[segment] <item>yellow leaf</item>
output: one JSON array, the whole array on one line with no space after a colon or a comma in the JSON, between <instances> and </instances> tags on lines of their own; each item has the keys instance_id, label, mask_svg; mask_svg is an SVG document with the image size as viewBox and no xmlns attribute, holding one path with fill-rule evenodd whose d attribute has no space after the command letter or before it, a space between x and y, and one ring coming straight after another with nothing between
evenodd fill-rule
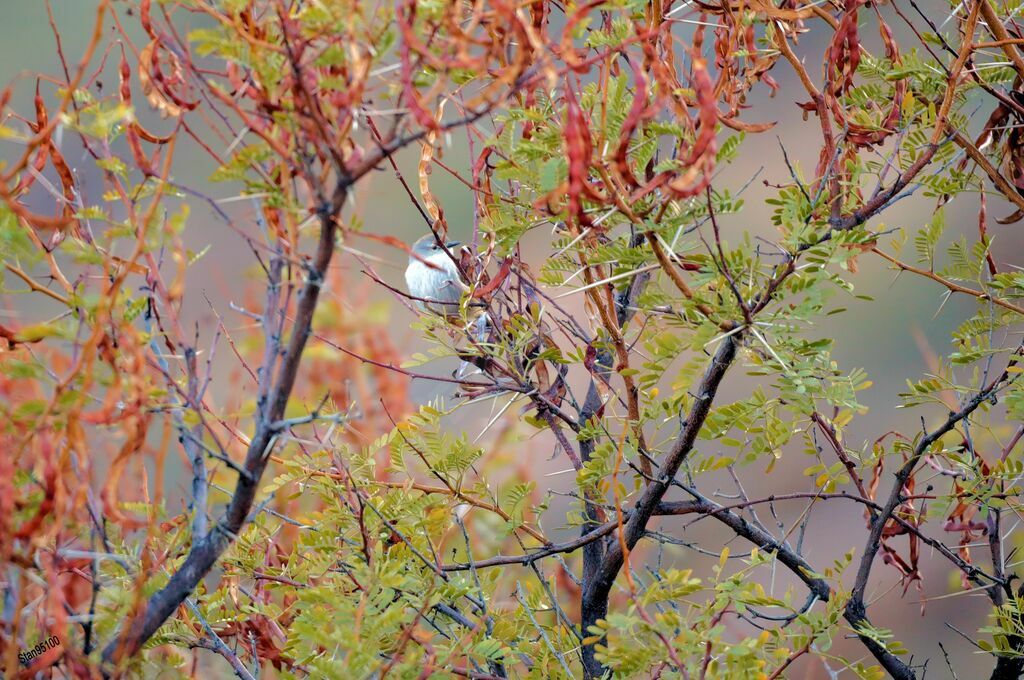
<instances>
[{"instance_id":1,"label":"yellow leaf","mask_svg":"<svg viewBox=\"0 0 1024 680\"><path fill-rule=\"evenodd\" d=\"M41 323L28 326L21 328L17 333L17 340L21 342L36 342L40 340L58 335L59 331L55 325L46 323Z\"/></svg>"}]
</instances>

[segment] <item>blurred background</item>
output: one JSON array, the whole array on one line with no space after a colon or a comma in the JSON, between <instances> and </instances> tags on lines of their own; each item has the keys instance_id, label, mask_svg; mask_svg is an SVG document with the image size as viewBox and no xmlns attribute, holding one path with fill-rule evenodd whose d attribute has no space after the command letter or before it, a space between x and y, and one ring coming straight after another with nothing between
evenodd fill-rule
<instances>
[{"instance_id":1,"label":"blurred background","mask_svg":"<svg viewBox=\"0 0 1024 680\"><path fill-rule=\"evenodd\" d=\"M944 415L937 409L898 410L900 391L934 366L935 356L950 351L949 332L973 313L975 301L960 296L946 297L943 287L908 274L899 277L871 254L859 258L860 271L851 277L857 294L872 296L873 302L837 295L833 306L846 308L845 313L823 318L811 334L835 339L834 356L844 370L863 366L875 384L859 397L871 410L856 418L846 434L846 446L857 451L890 429L912 434L919 429L922 415L931 424ZM872 621L878 626L896 629L896 635L916 657L929 657L928 678L949 675L938 645L941 641L961 679L990 673L993 662L944 623L974 636L990 608L984 594L959 594L959 577L942 557L924 555L923 594L912 589L903 597L896 571L880 562L874 571ZM736 244L745 232L770 238L776 234L764 199L775 195L773 186L791 182L781 151L784 146L795 166L811 173L817 161L819 129L795 104L803 92L789 68L782 62L773 74L781 88L773 99L763 86L743 117L748 122L776 121L771 132L747 136L735 163L720 170L713 186L736 193L745 184L743 212L720 219L724 239ZM221 314L228 317L230 302L241 303L255 279L251 254L235 231L227 227L202 200L186 199L193 211L185 237L193 251L210 250L188 271L188 290L202 290ZM0 28L0 83L17 82L12 108L29 116L36 73L62 74L43 2L7 2ZM412 241L426 232L427 227L388 167L362 181L350 211L370 230ZM804 541L807 561L823 569L851 548L861 549L866 533L861 509L849 503L819 504ZM390 308L390 339L406 357L424 346L410 326L414 313L364 274L365 264L346 252L336 260L350 289L332 292L342 303L367 297ZM555 447L545 434L535 435L523 428L517 443L493 454L507 457L509 465L527 463L540 488L566 492L574 487L572 474L545 476L571 467L564 458L551 459ZM809 489L801 470L809 463L796 445L784 453L779 469L767 480L760 463L738 470L751 497ZM466 240L473 228L473 200L467 189L455 179L435 169L430 184L445 212L454 237ZM56 0L54 10L68 60L76 63L87 41L96 6L89 0ZM239 187L205 182L215 166L196 144L183 143L178 148L174 176L180 182L201 187L215 199L231 199ZM1024 249L1024 224L998 225L993 220L1013 210L994 195L989 198L989 226L996 262L1021 266ZM936 201L919 193L885 211L875 229L906 229L911 235L932 217ZM972 243L977 233L978 197L965 194L946 207L949 230L943 243L965 234ZM381 260L370 260L378 273L391 284L402 288L406 255L362 239L348 245ZM678 518L661 524L668 533L718 549L726 537L720 524L702 521L680 533ZM550 227L541 227L524 240L524 258L538 269L551 238ZM444 163L467 174L469 154L464 134L454 133L443 154ZM797 46L813 76L827 46L812 29ZM216 322L201 295L192 295L185 323L197 322L207 339ZM676 564L706 575L712 560L680 546L666 553ZM453 386L416 381L412 389L416 402L452 398ZM461 411L450 427L473 431L494 408L492 403ZM225 355L212 389L230 400L238 370ZM754 382L736 369L727 379L720 402L745 396ZM65 153L70 164L82 173L96 172L71 134L65 136ZM242 199L221 204L242 229L251 228L254 215L251 204ZM555 503L543 522L549 537L563 536L566 503ZM789 676L812 679L830 677L818 661L804 659L793 666ZM8 295L6 314L45 312L36 296L20 302ZM398 157L399 168L415 188L418 149L409 149ZM860 659L865 653L859 642L837 642L834 652ZM170 496L186 497L188 477L169 475ZM993 105L979 100L970 135L976 135ZM151 130L164 131L168 123L141 109L137 115ZM779 504L780 521L793 520L803 509L802 503ZM114 5L130 30L139 31L128 2ZM97 192L86 203L98 201L100 178L84 176L84 186ZM958 535L942 535L941 522L932 522L931 533L955 545ZM446 376L456 367L450 362L440 362L427 369ZM880 47L871 26L861 28L872 51ZM780 571L772 586L779 592L793 581ZM890 21L899 39L913 40L900 21ZM0 140L0 158L9 158L17 149ZM117 88L116 75L111 67L102 87ZM732 552L746 552L750 547L733 539ZM52 97L54 87L44 83L42 91ZM721 490L734 492L724 476ZM883 493L890 485L891 473L882 482ZM984 563L986 554L977 550L975 558ZM737 625L736 635L750 634ZM928 616L917 618L923 606Z\"/></svg>"}]
</instances>

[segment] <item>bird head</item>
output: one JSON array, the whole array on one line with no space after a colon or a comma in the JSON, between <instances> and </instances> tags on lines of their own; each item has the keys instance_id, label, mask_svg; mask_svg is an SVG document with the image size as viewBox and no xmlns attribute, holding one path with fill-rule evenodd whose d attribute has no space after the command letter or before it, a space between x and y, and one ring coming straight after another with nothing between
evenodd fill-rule
<instances>
[{"instance_id":1,"label":"bird head","mask_svg":"<svg viewBox=\"0 0 1024 680\"><path fill-rule=\"evenodd\" d=\"M428 259L439 252L443 252L436 239L433 234L427 234L419 239L413 244L410 256L410 262L418 258L423 259ZM460 241L447 241L444 246L450 249L460 245Z\"/></svg>"}]
</instances>

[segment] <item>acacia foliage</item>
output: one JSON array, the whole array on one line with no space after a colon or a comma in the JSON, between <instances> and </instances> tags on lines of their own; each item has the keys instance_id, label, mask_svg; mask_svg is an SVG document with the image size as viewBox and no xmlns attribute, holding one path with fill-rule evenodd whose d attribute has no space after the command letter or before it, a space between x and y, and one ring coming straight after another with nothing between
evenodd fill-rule
<instances>
[{"instance_id":1,"label":"acacia foliage","mask_svg":"<svg viewBox=\"0 0 1024 680\"><path fill-rule=\"evenodd\" d=\"M866 592L881 568L920 588L923 559L938 560L991 600L992 624L977 632L977 644L995 657L993 677L1018 677L1024 649L1006 520L1017 513L1024 396L1019 378L1022 273L1018 253L993 249L986 200L1013 203L998 229L1012 229L1024 205L1019 134L1024 68L1014 2L966 1L947 14L912 3L688 2L476 3L244 0L100 1L85 54L65 55L55 26L63 73L39 83L33 112L10 112L2 132L18 150L0 171L3 292L18 311L0 325L0 555L5 567L3 669L18 674L17 650L56 635L60 641L22 673L190 675L202 648L237 675L467 677L781 677L802 662L874 677L915 678L921 671L899 641L908 621L873 622ZM912 414L905 429L850 443L844 433L868 407L869 371L837 365L825 322L836 300L855 294L858 259L872 258L977 305L931 370L899 397ZM408 357L388 339L389 310L366 302L370 285L409 303L359 250L373 240L406 257L396 234L365 227L349 200L377 168L385 168L442 243L450 233L443 205L432 190L432 172L450 172L473 194L474 220L469 249L453 252L467 288L457 318L422 313L415 326L430 350ZM813 169L792 165L767 205L775 231L771 239L739 228L743 186L724 186L715 173L744 161L744 139L772 129L748 103L784 82L821 146ZM212 322L194 330L181 321L187 304L204 294L187 286L186 271L203 253L185 248L192 207L200 205L222 220L252 257L252 293L242 307L210 303ZM823 503L865 516L865 530L834 565L808 562L798 539ZM536 452L519 437L542 432L576 472L569 513L548 510L558 498L527 460ZM721 543L695 546L720 558L710 574L695 574L676 547L696 519L722 524ZM748 498L740 481L803 455L807 485ZM887 229L875 217L915 192L935 208L924 226ZM177 173L176 155L187 144L215 162L210 188ZM950 240L942 206L981 198L977 227ZM452 429L452 414L489 399L502 406L472 433ZM409 380L454 384L453 400L415 406ZM786 501L806 506L792 526L765 525L763 507ZM743 371L757 378L755 388L727 402L718 388ZM470 162L454 168L441 154L452 137L465 137ZM416 177L404 177L391 157L406 148L419 155ZM726 503L712 494L725 471L736 480L740 496ZM430 362L448 355L477 369L448 376ZM228 214L215 199L246 197L250 212ZM354 282L335 264L355 257L366 276ZM919 43L900 46L889 24L899 21ZM790 588L769 587L775 569L793 572ZM186 506L164 483L185 476ZM64 151L71 135L83 152L79 166ZM807 47L809 35L828 45L822 56ZM831 646L853 632L860 647Z\"/></svg>"}]
</instances>

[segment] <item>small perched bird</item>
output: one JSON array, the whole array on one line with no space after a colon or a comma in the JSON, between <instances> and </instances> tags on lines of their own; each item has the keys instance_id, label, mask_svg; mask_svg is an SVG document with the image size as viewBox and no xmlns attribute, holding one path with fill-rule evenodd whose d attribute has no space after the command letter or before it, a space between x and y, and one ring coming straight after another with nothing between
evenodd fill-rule
<instances>
[{"instance_id":1,"label":"small perched bird","mask_svg":"<svg viewBox=\"0 0 1024 680\"><path fill-rule=\"evenodd\" d=\"M424 308L444 316L457 315L464 286L460 279L460 273L451 257L438 244L434 234L429 234L422 237L413 244L405 274L409 294ZM445 247L451 249L461 244L457 241L445 242Z\"/></svg>"}]
</instances>

